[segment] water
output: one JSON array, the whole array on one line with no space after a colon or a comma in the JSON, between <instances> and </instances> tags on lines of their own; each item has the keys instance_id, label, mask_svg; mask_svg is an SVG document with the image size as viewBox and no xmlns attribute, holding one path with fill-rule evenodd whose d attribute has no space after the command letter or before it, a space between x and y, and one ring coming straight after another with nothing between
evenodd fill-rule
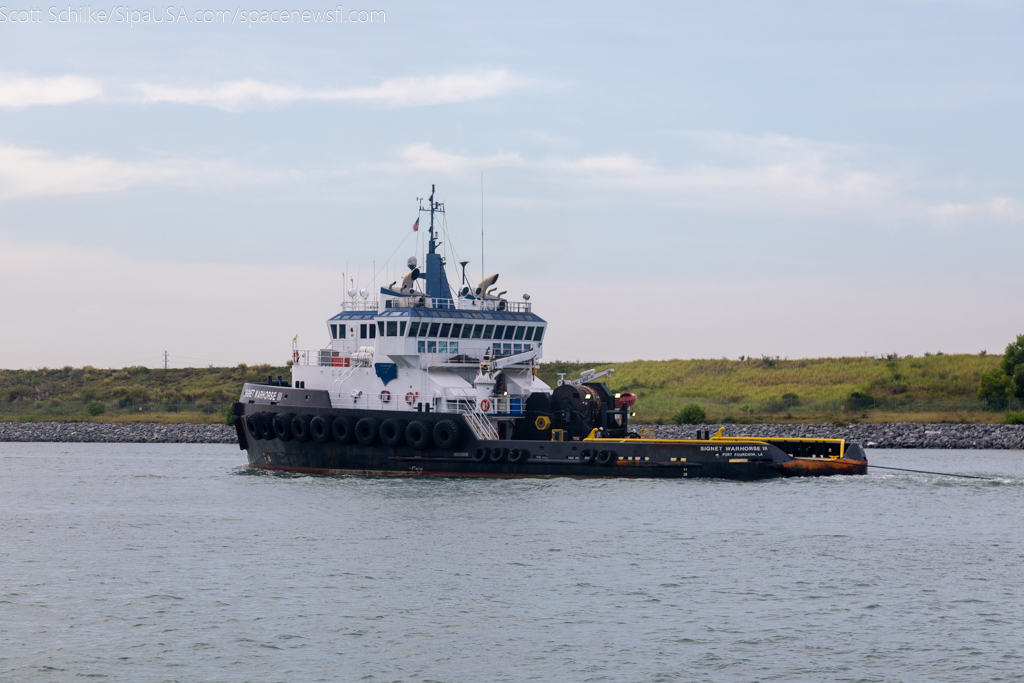
<instances>
[{"instance_id":1,"label":"water","mask_svg":"<svg viewBox=\"0 0 1024 683\"><path fill-rule=\"evenodd\" d=\"M1022 643L1024 452L871 450L872 463L993 476L996 482L876 471L871 476L738 483L718 481L527 481L335 479L256 473L238 467L244 455L231 446L0 443L0 681L76 681L88 677L125 681L1002 681L1024 679Z\"/></svg>"}]
</instances>

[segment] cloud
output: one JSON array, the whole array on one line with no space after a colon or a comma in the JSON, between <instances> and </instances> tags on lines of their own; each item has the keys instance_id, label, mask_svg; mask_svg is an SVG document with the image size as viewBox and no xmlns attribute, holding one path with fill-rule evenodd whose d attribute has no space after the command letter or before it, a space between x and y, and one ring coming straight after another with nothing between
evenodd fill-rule
<instances>
[{"instance_id":1,"label":"cloud","mask_svg":"<svg viewBox=\"0 0 1024 683\"><path fill-rule=\"evenodd\" d=\"M413 107L455 103L502 96L508 93L537 86L539 81L515 75L506 70L480 70L442 76L410 77L387 80L375 86L344 89L308 89L295 85L278 85L250 79L221 83L210 87L190 88L152 84L138 85L142 103L165 102L213 107L227 111L235 111L259 104L280 105L303 101L328 102L351 102L375 104L392 107Z\"/></svg>"},{"instance_id":2,"label":"cloud","mask_svg":"<svg viewBox=\"0 0 1024 683\"><path fill-rule=\"evenodd\" d=\"M265 181L277 175L243 169L227 162L186 159L173 159L137 162L127 162L90 155L63 157L48 151L20 148L0 143L0 200L16 198L113 192L141 185L224 185Z\"/></svg>"},{"instance_id":3,"label":"cloud","mask_svg":"<svg viewBox=\"0 0 1024 683\"><path fill-rule=\"evenodd\" d=\"M937 190L898 164L879 161L878 150L770 134L753 136L724 132L702 132L684 134L701 148L695 155L716 160L672 166L626 153L570 157L527 158L516 152L483 156L463 155L438 149L425 141L398 150L399 163L379 164L378 169L402 172L429 171L457 175L490 167L515 167L563 187L575 186L643 192L650 200L730 214L767 214L803 216L867 215L882 221L919 221L950 224L969 218L988 218L1012 222L1024 220L1024 206L1013 198L997 197L974 203L937 202L920 197L922 186L932 193Z\"/></svg>"},{"instance_id":4,"label":"cloud","mask_svg":"<svg viewBox=\"0 0 1024 683\"><path fill-rule=\"evenodd\" d=\"M556 159L548 161L552 167L587 178L593 182L687 196L695 203L723 208L781 208L794 213L821 213L892 205L898 200L903 180L901 174L858 167L858 152L856 148L776 135L752 136L720 132L685 134L719 158L718 162L669 167L628 154L590 156L573 160Z\"/></svg>"},{"instance_id":5,"label":"cloud","mask_svg":"<svg viewBox=\"0 0 1024 683\"><path fill-rule=\"evenodd\" d=\"M59 105L98 99L103 95L103 90L96 80L71 76L48 78L0 77L0 108L21 108L33 105Z\"/></svg>"},{"instance_id":6,"label":"cloud","mask_svg":"<svg viewBox=\"0 0 1024 683\"><path fill-rule=\"evenodd\" d=\"M458 174L470 170L499 166L523 166L524 162L518 153L476 157L460 155L437 150L429 143L420 143L405 147L398 152L402 160L400 164L382 164L377 167L389 170L414 171L434 171L451 174Z\"/></svg>"},{"instance_id":7,"label":"cloud","mask_svg":"<svg viewBox=\"0 0 1024 683\"><path fill-rule=\"evenodd\" d=\"M733 211L781 209L789 213L822 213L891 205L899 199L900 180L899 176L857 168L843 157L849 154L848 148L777 136L754 137L721 134L700 138L733 155L733 163L695 164L679 167L667 166L626 153L569 158L557 157L526 159L518 153L505 153L487 156L462 155L437 149L429 143L419 143L402 148L398 153L401 163L382 164L379 168L401 171L430 171L457 174L488 167L520 167L539 177L544 175L557 176L560 183L568 179L578 184L653 192L673 201L684 198L691 204Z\"/></svg>"},{"instance_id":8,"label":"cloud","mask_svg":"<svg viewBox=\"0 0 1024 683\"><path fill-rule=\"evenodd\" d=\"M960 203L945 203L929 207L927 210L930 216L944 224L953 224L973 219L984 218L1013 222L1024 220L1024 206L1010 197L995 197L987 201L970 204Z\"/></svg>"},{"instance_id":9,"label":"cloud","mask_svg":"<svg viewBox=\"0 0 1024 683\"><path fill-rule=\"evenodd\" d=\"M94 79L72 76L45 78L19 77L0 77L0 108L21 108L34 105L61 105L93 100L126 103L174 103L217 108L226 111L237 111L260 105L283 105L298 102L348 102L372 104L390 107L414 107L456 103L498 97L514 92L542 86L544 82L515 74L503 69L469 71L439 76L394 78L369 87L312 89L293 84L275 84L253 79L242 79L201 87L191 87L146 83L129 86L127 95L114 94Z\"/></svg>"}]
</instances>

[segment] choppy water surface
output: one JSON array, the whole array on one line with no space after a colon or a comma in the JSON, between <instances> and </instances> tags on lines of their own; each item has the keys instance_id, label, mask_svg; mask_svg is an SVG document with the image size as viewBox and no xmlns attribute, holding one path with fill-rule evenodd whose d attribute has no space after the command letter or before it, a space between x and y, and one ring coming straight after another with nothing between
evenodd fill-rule
<instances>
[{"instance_id":1,"label":"choppy water surface","mask_svg":"<svg viewBox=\"0 0 1024 683\"><path fill-rule=\"evenodd\" d=\"M7 681L68 681L88 676L127 681L771 681L1022 680L1021 630L1024 595L1024 452L871 450L870 461L894 466L993 475L996 482L874 471L870 476L738 483L718 481L526 481L338 479L251 473L237 447L184 445L0 444L0 679Z\"/></svg>"}]
</instances>

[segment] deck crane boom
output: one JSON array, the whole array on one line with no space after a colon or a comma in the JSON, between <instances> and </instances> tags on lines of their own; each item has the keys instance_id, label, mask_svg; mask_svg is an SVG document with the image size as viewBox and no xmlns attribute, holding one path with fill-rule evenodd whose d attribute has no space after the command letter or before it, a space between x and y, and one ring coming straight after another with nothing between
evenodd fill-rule
<instances>
[{"instance_id":1,"label":"deck crane boom","mask_svg":"<svg viewBox=\"0 0 1024 683\"><path fill-rule=\"evenodd\" d=\"M577 379L569 381L564 380L565 373L558 373L560 378L557 382L558 387L568 384L577 387L614 373L614 368L609 368L603 371L599 372L594 369L583 371Z\"/></svg>"}]
</instances>

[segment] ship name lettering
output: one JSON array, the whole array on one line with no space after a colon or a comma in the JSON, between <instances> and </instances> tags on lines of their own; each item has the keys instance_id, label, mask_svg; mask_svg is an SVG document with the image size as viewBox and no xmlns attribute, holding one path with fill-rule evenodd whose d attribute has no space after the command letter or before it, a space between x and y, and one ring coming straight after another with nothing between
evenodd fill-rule
<instances>
[{"instance_id":1,"label":"ship name lettering","mask_svg":"<svg viewBox=\"0 0 1024 683\"><path fill-rule=\"evenodd\" d=\"M273 401L281 400L280 399L281 392L249 389L244 392L243 398L266 399Z\"/></svg>"}]
</instances>

